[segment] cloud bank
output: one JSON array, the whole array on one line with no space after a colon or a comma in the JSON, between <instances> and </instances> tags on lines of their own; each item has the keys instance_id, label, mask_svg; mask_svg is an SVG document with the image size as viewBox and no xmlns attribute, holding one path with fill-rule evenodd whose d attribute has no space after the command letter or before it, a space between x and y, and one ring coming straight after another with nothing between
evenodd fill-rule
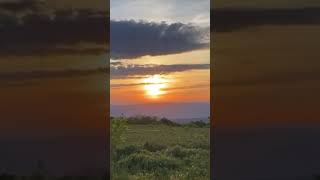
<instances>
[{"instance_id":1,"label":"cloud bank","mask_svg":"<svg viewBox=\"0 0 320 180\"><path fill-rule=\"evenodd\" d=\"M5 11L9 11L17 13L17 12L28 11L37 11L44 8L45 4L45 0L1 0L0 3L0 10Z\"/></svg>"},{"instance_id":2,"label":"cloud bank","mask_svg":"<svg viewBox=\"0 0 320 180\"><path fill-rule=\"evenodd\" d=\"M54 70L40 70L21 72L23 71L15 72L4 72L0 73L0 81L1 83L5 82L9 82L27 80L39 79L50 78L63 78L67 77L68 78L76 76L87 76L101 73L106 74L106 73L108 69L106 68L98 68L94 69L74 69Z\"/></svg>"},{"instance_id":3,"label":"cloud bank","mask_svg":"<svg viewBox=\"0 0 320 180\"><path fill-rule=\"evenodd\" d=\"M180 23L167 24L166 22L160 23L143 22L141 21L137 22L132 20L133 21L111 21L110 26L110 45L111 43L110 51L112 59L126 59L135 58L147 55L155 56L158 55L175 54L198 49L207 48L209 43L209 28L203 28L197 27Z\"/></svg>"},{"instance_id":4,"label":"cloud bank","mask_svg":"<svg viewBox=\"0 0 320 180\"><path fill-rule=\"evenodd\" d=\"M15 3L0 3L0 56L13 56L30 55L30 56L58 54L102 54L107 52L109 37L109 30L108 26L109 21L109 17L106 12L89 9L66 9L50 11L38 11L34 10L30 0L27 4ZM28 12L18 15L17 11L21 12L24 11Z\"/></svg>"},{"instance_id":5,"label":"cloud bank","mask_svg":"<svg viewBox=\"0 0 320 180\"><path fill-rule=\"evenodd\" d=\"M306 8L286 9L282 8L274 9L260 9L256 8L252 9L237 8L213 9L211 11L211 19L213 26L211 30L215 32L228 32L233 31L240 30L245 28L254 27L265 25L297 25L320 24L320 8Z\"/></svg>"}]
</instances>

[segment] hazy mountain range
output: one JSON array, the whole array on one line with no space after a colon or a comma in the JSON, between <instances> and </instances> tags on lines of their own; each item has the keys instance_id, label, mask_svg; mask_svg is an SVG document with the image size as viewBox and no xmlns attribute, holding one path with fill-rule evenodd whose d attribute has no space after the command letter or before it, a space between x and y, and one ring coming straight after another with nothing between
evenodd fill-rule
<instances>
[{"instance_id":1,"label":"hazy mountain range","mask_svg":"<svg viewBox=\"0 0 320 180\"><path fill-rule=\"evenodd\" d=\"M165 117L179 122L183 122L199 119L207 120L210 114L210 107L209 103L157 103L153 104L148 104L126 105L111 105L111 116L121 116L121 115L125 116L146 115L150 116Z\"/></svg>"}]
</instances>

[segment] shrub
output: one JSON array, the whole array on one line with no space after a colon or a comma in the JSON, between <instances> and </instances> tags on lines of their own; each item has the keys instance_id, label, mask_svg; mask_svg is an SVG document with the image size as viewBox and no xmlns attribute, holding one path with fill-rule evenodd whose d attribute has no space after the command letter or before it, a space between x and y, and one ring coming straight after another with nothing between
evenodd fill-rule
<instances>
[{"instance_id":1,"label":"shrub","mask_svg":"<svg viewBox=\"0 0 320 180\"><path fill-rule=\"evenodd\" d=\"M157 117L150 116L138 115L140 116L136 116L130 117L128 119L128 123L131 124L156 124L160 122L157 121Z\"/></svg>"},{"instance_id":2,"label":"shrub","mask_svg":"<svg viewBox=\"0 0 320 180\"><path fill-rule=\"evenodd\" d=\"M143 147L144 149L149 151L151 152L155 152L160 151L167 148L167 147L168 146L164 145L153 143L146 142Z\"/></svg>"},{"instance_id":3,"label":"shrub","mask_svg":"<svg viewBox=\"0 0 320 180\"><path fill-rule=\"evenodd\" d=\"M205 121L199 120L201 121L193 121L185 125L188 127L192 127L201 128L210 127L209 123L203 122Z\"/></svg>"},{"instance_id":4,"label":"shrub","mask_svg":"<svg viewBox=\"0 0 320 180\"><path fill-rule=\"evenodd\" d=\"M179 124L169 120L170 119L165 118L161 118L160 121L162 124L170 126L181 126Z\"/></svg>"},{"instance_id":5,"label":"shrub","mask_svg":"<svg viewBox=\"0 0 320 180\"><path fill-rule=\"evenodd\" d=\"M166 156L160 153L154 153L147 151L144 150L136 153L134 153L123 159L118 162L119 167L122 168L128 169L130 172L134 174L144 172L148 172L153 171L151 172L157 171L165 173L166 172L176 169L180 167L181 163L175 159Z\"/></svg>"},{"instance_id":6,"label":"shrub","mask_svg":"<svg viewBox=\"0 0 320 180\"><path fill-rule=\"evenodd\" d=\"M129 155L137 152L141 150L140 149L138 146L130 145L123 148L119 149L116 150L116 154L118 158L120 158L125 157Z\"/></svg>"},{"instance_id":7,"label":"shrub","mask_svg":"<svg viewBox=\"0 0 320 180\"><path fill-rule=\"evenodd\" d=\"M210 149L210 144L209 144L205 142L195 142L192 144L192 148L204 149L208 149L206 150Z\"/></svg>"},{"instance_id":8,"label":"shrub","mask_svg":"<svg viewBox=\"0 0 320 180\"><path fill-rule=\"evenodd\" d=\"M166 150L166 154L173 157L183 159L189 159L193 157L194 156L199 155L200 157L206 153L208 152L208 150L196 148L187 148L177 145L172 147Z\"/></svg>"},{"instance_id":9,"label":"shrub","mask_svg":"<svg viewBox=\"0 0 320 180\"><path fill-rule=\"evenodd\" d=\"M188 150L180 146L176 146L169 148L166 152L167 154L176 158L184 158L189 155L187 154L189 153Z\"/></svg>"},{"instance_id":10,"label":"shrub","mask_svg":"<svg viewBox=\"0 0 320 180\"><path fill-rule=\"evenodd\" d=\"M124 118L113 118L111 121L111 147L116 148L117 145L121 145L125 141L124 136L124 134L128 127L127 124L127 120Z\"/></svg>"}]
</instances>

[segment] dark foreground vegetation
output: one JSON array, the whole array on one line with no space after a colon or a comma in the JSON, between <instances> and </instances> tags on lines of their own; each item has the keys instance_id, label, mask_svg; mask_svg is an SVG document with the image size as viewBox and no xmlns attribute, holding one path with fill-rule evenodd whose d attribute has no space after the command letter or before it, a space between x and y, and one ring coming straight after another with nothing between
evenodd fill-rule
<instances>
[{"instance_id":1,"label":"dark foreground vegetation","mask_svg":"<svg viewBox=\"0 0 320 180\"><path fill-rule=\"evenodd\" d=\"M201 121L197 122L192 122L185 124L179 124L164 118L159 119L155 117L141 116L126 118L112 118L111 123L111 180L173 180L183 180L188 179L193 180L204 180L209 179L210 169L209 161L210 163L209 124Z\"/></svg>"},{"instance_id":2,"label":"dark foreground vegetation","mask_svg":"<svg viewBox=\"0 0 320 180\"><path fill-rule=\"evenodd\" d=\"M117 119L121 119L126 121L127 124L131 125L135 124L144 125L152 125L150 124L157 125L163 125L179 127L196 127L203 128L205 127L210 128L210 124L207 122L201 120L197 121L194 121L182 124L177 123L164 117L163 118L159 118L155 116L150 116L138 115L140 116L136 116L125 118L123 117L119 118L111 117L111 120Z\"/></svg>"},{"instance_id":3,"label":"dark foreground vegetation","mask_svg":"<svg viewBox=\"0 0 320 180\"><path fill-rule=\"evenodd\" d=\"M4 174L0 174L0 180L104 180L108 179L107 176L99 176L101 177L95 176L58 176L51 176L35 174L28 176L20 176L8 173L2 173Z\"/></svg>"},{"instance_id":4,"label":"dark foreground vegetation","mask_svg":"<svg viewBox=\"0 0 320 180\"><path fill-rule=\"evenodd\" d=\"M106 174L108 173L105 173L101 175L83 175L73 176L69 175L61 176L55 176L49 175L49 174L44 165L42 161L39 161L37 165L37 167L35 171L29 175L17 175L13 173L4 172L0 172L0 180L104 180L109 179L109 175Z\"/></svg>"}]
</instances>

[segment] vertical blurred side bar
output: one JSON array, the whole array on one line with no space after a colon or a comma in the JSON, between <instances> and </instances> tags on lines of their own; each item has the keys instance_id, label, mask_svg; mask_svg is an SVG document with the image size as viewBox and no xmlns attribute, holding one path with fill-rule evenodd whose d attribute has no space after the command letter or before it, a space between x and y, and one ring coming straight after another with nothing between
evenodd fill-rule
<instances>
[{"instance_id":1,"label":"vertical blurred side bar","mask_svg":"<svg viewBox=\"0 0 320 180\"><path fill-rule=\"evenodd\" d=\"M107 135L107 141L106 145L107 151L107 156L106 166L107 170L106 172L107 176L106 179L111 179L110 176L110 167L111 169L110 163L110 0L107 0L108 7L108 15L109 17L107 23L106 21L107 29L107 45L108 49L107 52L108 56L107 71L107 75L109 78L109 79L106 83L107 88L107 101L108 105L107 112L107 125L106 129Z\"/></svg>"},{"instance_id":2,"label":"vertical blurred side bar","mask_svg":"<svg viewBox=\"0 0 320 180\"><path fill-rule=\"evenodd\" d=\"M213 49L213 34L214 22L212 16L212 12L213 0L210 0L210 175L211 179L215 179L214 176L214 133L214 113L213 108L214 100L213 102L214 96L214 80L213 82L214 76L214 69L213 62L214 64L213 56L214 58Z\"/></svg>"}]
</instances>

